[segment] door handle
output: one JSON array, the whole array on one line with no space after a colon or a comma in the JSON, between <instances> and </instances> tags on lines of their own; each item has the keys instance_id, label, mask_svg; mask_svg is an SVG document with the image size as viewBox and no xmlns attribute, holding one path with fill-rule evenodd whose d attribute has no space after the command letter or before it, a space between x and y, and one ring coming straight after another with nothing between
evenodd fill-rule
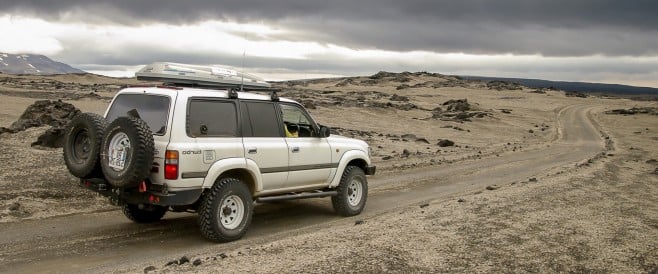
<instances>
[{"instance_id":1,"label":"door handle","mask_svg":"<svg viewBox=\"0 0 658 274\"><path fill-rule=\"evenodd\" d=\"M301 150L300 149L299 147L292 147L292 153L297 153Z\"/></svg>"},{"instance_id":2,"label":"door handle","mask_svg":"<svg viewBox=\"0 0 658 274\"><path fill-rule=\"evenodd\" d=\"M253 147L247 149L248 154L256 154L257 152L257 148Z\"/></svg>"}]
</instances>

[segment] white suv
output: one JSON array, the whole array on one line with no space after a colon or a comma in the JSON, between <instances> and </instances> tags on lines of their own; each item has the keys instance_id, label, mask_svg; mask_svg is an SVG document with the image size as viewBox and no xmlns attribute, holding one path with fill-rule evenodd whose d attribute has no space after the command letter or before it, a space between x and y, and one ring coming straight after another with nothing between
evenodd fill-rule
<instances>
[{"instance_id":1,"label":"white suv","mask_svg":"<svg viewBox=\"0 0 658 274\"><path fill-rule=\"evenodd\" d=\"M168 210L199 212L198 221L202 235L213 241L224 242L242 238L250 225L254 203L282 200L330 196L335 210L343 216L357 215L362 211L366 203L368 189L366 175L373 175L376 169L371 163L368 146L364 141L338 136L330 136L329 128L317 124L299 103L276 96L276 91L269 95L241 92L230 89L206 89L180 86L137 86L124 88L116 94L104 117L88 113L79 114L70 123L64 148L64 158L70 172L81 179L81 185L109 197L114 203L123 207L124 215L136 222L152 222L160 220Z\"/></svg>"}]
</instances>

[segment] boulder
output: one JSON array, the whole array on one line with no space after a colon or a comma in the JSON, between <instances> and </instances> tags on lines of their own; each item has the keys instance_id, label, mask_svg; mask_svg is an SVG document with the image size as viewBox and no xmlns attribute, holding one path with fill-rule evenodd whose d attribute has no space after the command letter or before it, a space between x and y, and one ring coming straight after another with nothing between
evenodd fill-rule
<instances>
[{"instance_id":1,"label":"boulder","mask_svg":"<svg viewBox=\"0 0 658 274\"><path fill-rule=\"evenodd\" d=\"M454 100L449 100L445 102L441 105L446 106L447 106L447 111L466 111L471 110L470 104L468 103L467 99L458 99Z\"/></svg>"},{"instance_id":2,"label":"boulder","mask_svg":"<svg viewBox=\"0 0 658 274\"><path fill-rule=\"evenodd\" d=\"M65 127L72 118L81 111L71 104L63 102L60 100L56 101L46 100L40 100L27 107L23 114L8 128L0 129L0 133L5 132L9 132L13 133L33 127L38 127L46 125L59 128Z\"/></svg>"},{"instance_id":3,"label":"boulder","mask_svg":"<svg viewBox=\"0 0 658 274\"><path fill-rule=\"evenodd\" d=\"M0 128L0 134L5 133L14 133L25 130L29 128L49 125L51 128L45 131L31 146L40 146L56 148L63 147L65 127L75 115L79 114L81 111L71 104L63 102L60 100L56 101L46 100L40 100L27 107L23 114L8 128Z\"/></svg>"},{"instance_id":4,"label":"boulder","mask_svg":"<svg viewBox=\"0 0 658 274\"><path fill-rule=\"evenodd\" d=\"M455 143L453 141L446 139L441 139L437 144L438 146L443 147L454 146Z\"/></svg>"}]
</instances>

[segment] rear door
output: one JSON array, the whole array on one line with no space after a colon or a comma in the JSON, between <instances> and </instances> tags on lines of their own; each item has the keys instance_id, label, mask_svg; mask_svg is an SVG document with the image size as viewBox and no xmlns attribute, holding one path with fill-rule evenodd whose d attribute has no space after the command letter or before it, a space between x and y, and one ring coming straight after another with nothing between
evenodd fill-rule
<instances>
[{"instance_id":1,"label":"rear door","mask_svg":"<svg viewBox=\"0 0 658 274\"><path fill-rule=\"evenodd\" d=\"M113 101L106 114L106 118L109 123L119 117L137 116L146 122L153 133L154 141L154 165L164 166L164 154L169 141L170 133L168 129L171 121L170 112L171 107L176 98L176 92L170 92L166 94L150 93L139 92L141 93L127 93L119 94ZM150 180L155 183L164 183L164 176L163 172L151 174Z\"/></svg>"},{"instance_id":2,"label":"rear door","mask_svg":"<svg viewBox=\"0 0 658 274\"><path fill-rule=\"evenodd\" d=\"M288 172L288 147L283 135L283 131L280 126L274 102L252 101L241 101L240 106L241 112L242 130L244 149L244 154L246 158L254 161L259 166L263 181L263 191L274 190L283 188L287 180Z\"/></svg>"},{"instance_id":3,"label":"rear door","mask_svg":"<svg viewBox=\"0 0 658 274\"><path fill-rule=\"evenodd\" d=\"M243 152L242 139L239 135L238 116L238 106L235 100L216 98L189 98L186 115L185 131L186 137L179 136L180 140L169 144L170 149L175 149L179 151L179 167L181 179L202 180L206 177L207 172L216 161L232 158L243 158ZM179 132L183 132L182 127Z\"/></svg>"}]
</instances>

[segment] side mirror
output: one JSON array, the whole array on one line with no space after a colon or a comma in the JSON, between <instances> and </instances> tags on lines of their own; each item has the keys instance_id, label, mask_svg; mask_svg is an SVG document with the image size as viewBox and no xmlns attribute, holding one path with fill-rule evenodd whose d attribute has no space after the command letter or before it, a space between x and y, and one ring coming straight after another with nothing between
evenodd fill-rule
<instances>
[{"instance_id":1,"label":"side mirror","mask_svg":"<svg viewBox=\"0 0 658 274\"><path fill-rule=\"evenodd\" d=\"M330 132L330 128L325 126L320 126L320 138L324 138L329 137L331 133Z\"/></svg>"}]
</instances>

